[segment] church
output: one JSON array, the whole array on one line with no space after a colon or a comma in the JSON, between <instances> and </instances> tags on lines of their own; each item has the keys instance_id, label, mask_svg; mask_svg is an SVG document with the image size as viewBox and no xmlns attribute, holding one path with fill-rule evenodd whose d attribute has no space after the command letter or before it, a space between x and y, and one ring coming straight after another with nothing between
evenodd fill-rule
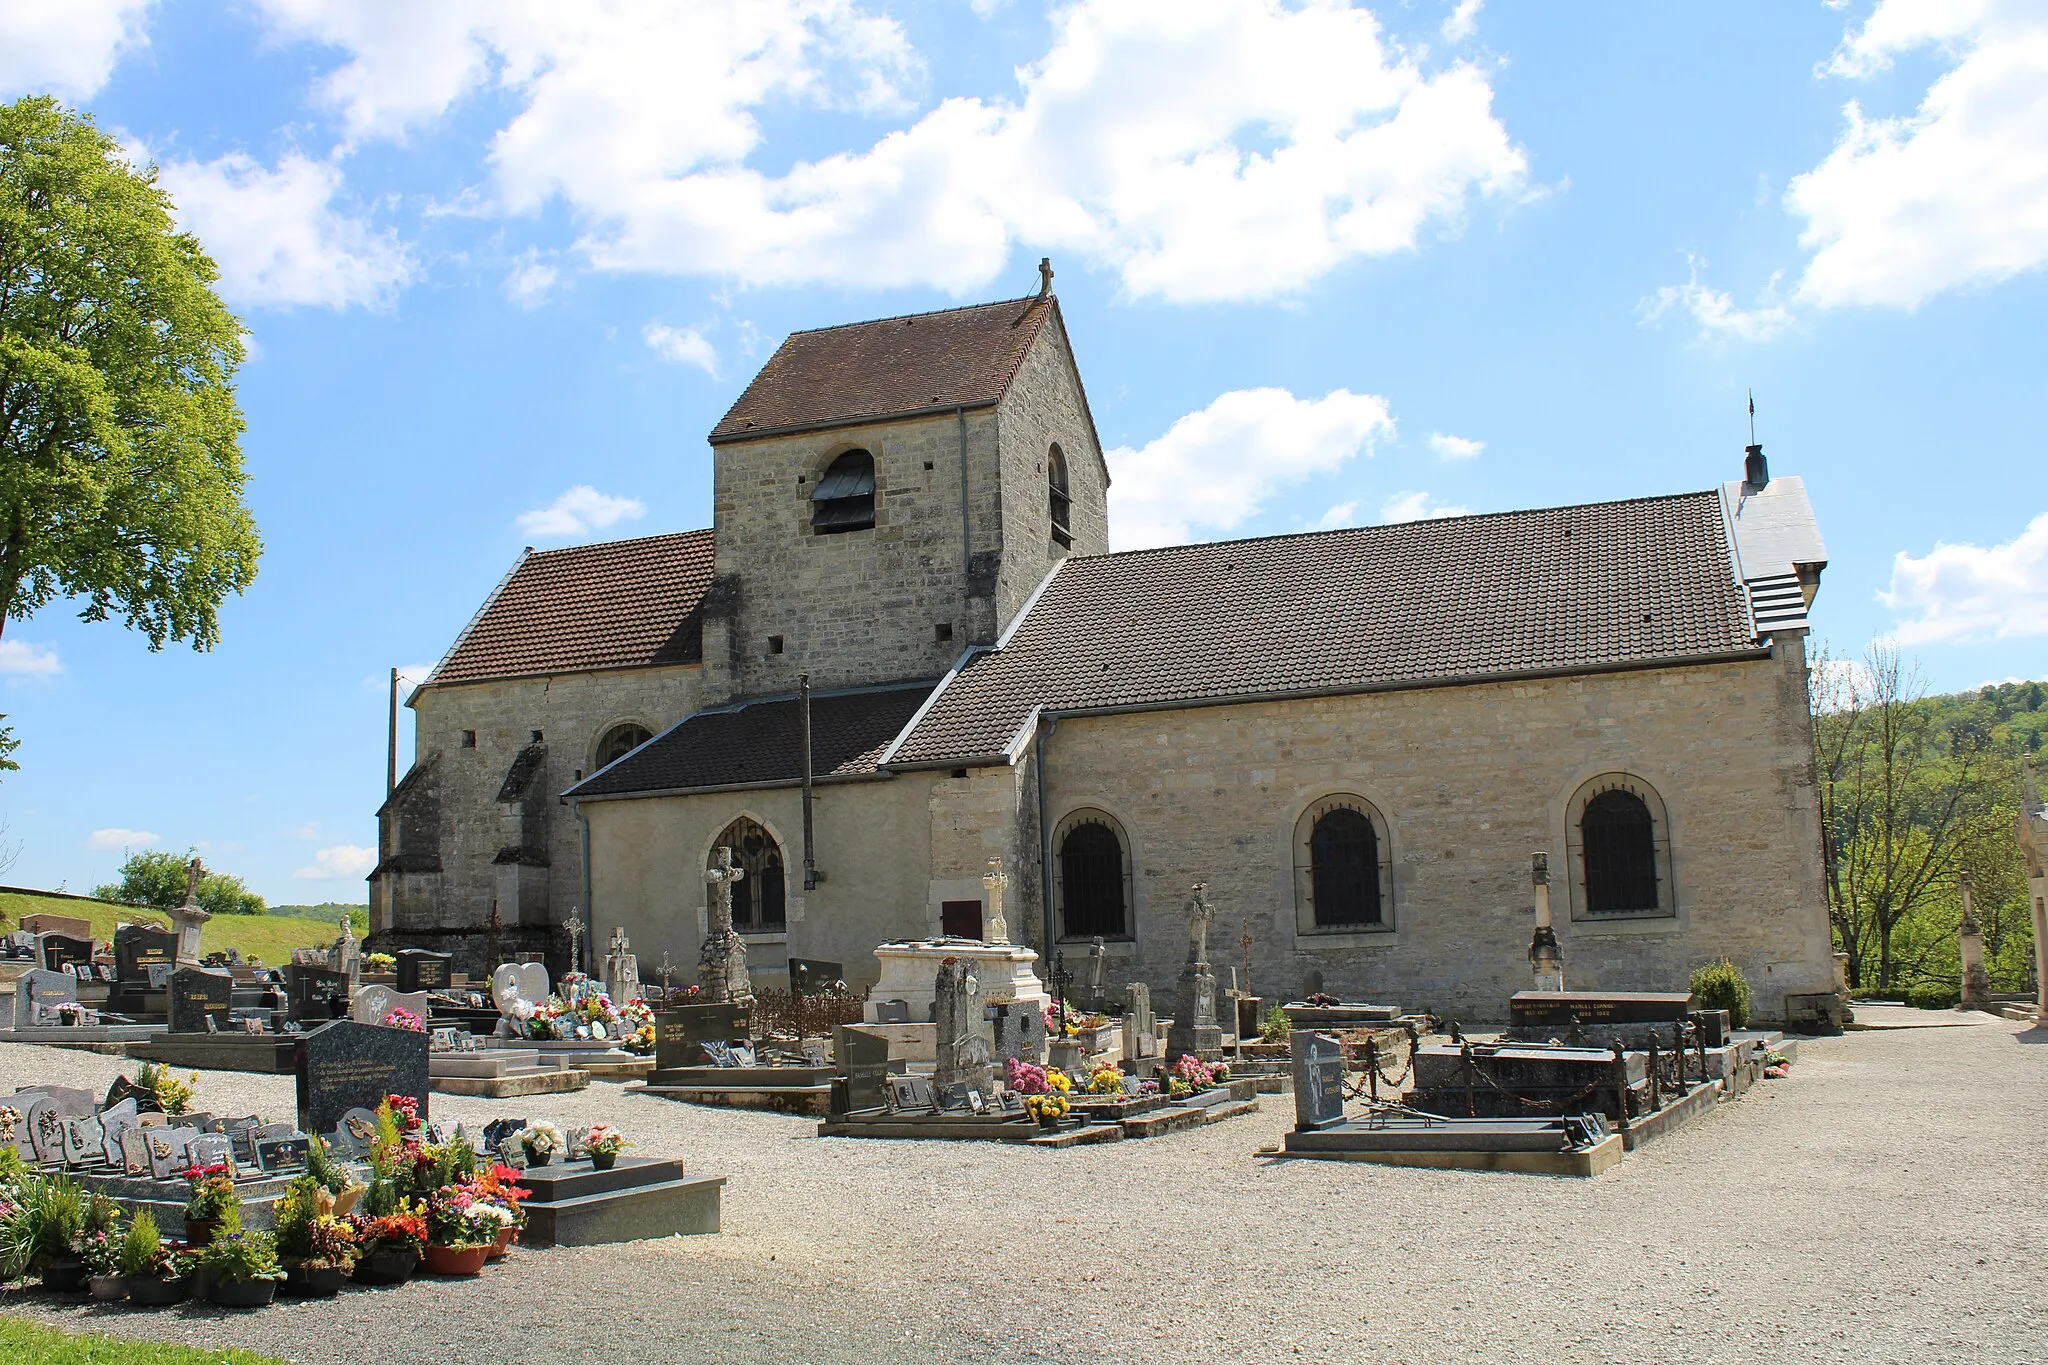
<instances>
[{"instance_id":1,"label":"church","mask_svg":"<svg viewBox=\"0 0 2048 1365\"><path fill-rule=\"evenodd\" d=\"M1694 967L1725 955L1744 969L1764 1020L1832 1012L1836 997L1810 748L1805 636L1826 553L1802 483L1749 447L1740 479L1673 495L1111 554L1105 461L1049 270L1037 296L799 332L787 338L712 432L714 527L521 555L410 699L417 736L412 764L380 810L369 947L449 950L467 971L529 953L560 973L623 927L649 980L691 981L707 919L706 869L724 846L744 873L732 905L757 986L783 985L790 959L838 963L857 990L876 980L879 942L981 933L990 862L1006 871L1009 932L1079 976L1099 939L1107 982L1171 983L1188 949L1186 908L1199 882L1215 910L1210 955L1219 976L1271 1001L1323 991L1476 1021L1503 1019L1507 996L1530 985L1534 852L1546 851L1567 987L1680 990Z\"/></svg>"}]
</instances>

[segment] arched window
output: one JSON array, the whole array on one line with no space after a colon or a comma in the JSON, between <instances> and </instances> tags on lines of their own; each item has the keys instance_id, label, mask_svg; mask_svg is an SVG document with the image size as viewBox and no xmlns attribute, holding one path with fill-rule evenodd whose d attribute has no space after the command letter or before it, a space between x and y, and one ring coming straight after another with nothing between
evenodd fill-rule
<instances>
[{"instance_id":1,"label":"arched window","mask_svg":"<svg viewBox=\"0 0 2048 1365\"><path fill-rule=\"evenodd\" d=\"M651 732L645 727L636 723L628 722L613 727L604 734L598 744L595 757L595 768L602 769L652 738Z\"/></svg>"},{"instance_id":2,"label":"arched window","mask_svg":"<svg viewBox=\"0 0 2048 1365\"><path fill-rule=\"evenodd\" d=\"M1603 774L1582 786L1567 811L1576 907L1586 917L1673 915L1675 911L1670 878L1667 822L1662 801L1648 784L1628 774Z\"/></svg>"},{"instance_id":3,"label":"arched window","mask_svg":"<svg viewBox=\"0 0 2048 1365\"><path fill-rule=\"evenodd\" d=\"M1129 938L1131 934L1129 862L1122 833L1112 818L1100 811L1077 811L1062 822L1055 835L1056 891L1063 938Z\"/></svg>"},{"instance_id":4,"label":"arched window","mask_svg":"<svg viewBox=\"0 0 2048 1365\"><path fill-rule=\"evenodd\" d=\"M866 449L851 449L836 457L812 492L813 511L810 523L817 534L830 534L872 528L875 523L875 494L876 486L873 457Z\"/></svg>"},{"instance_id":5,"label":"arched window","mask_svg":"<svg viewBox=\"0 0 2048 1365\"><path fill-rule=\"evenodd\" d=\"M1370 803L1349 794L1330 796L1309 806L1297 824L1295 843L1298 932L1362 932L1391 930L1393 926L1390 847L1383 819Z\"/></svg>"},{"instance_id":6,"label":"arched window","mask_svg":"<svg viewBox=\"0 0 2048 1365\"><path fill-rule=\"evenodd\" d=\"M1047 462L1051 535L1055 543L1062 547L1071 547L1070 513L1071 509L1067 465L1060 447L1056 443L1050 447Z\"/></svg>"},{"instance_id":7,"label":"arched window","mask_svg":"<svg viewBox=\"0 0 2048 1365\"><path fill-rule=\"evenodd\" d=\"M775 838L763 827L751 818L741 817L732 822L716 839L706 868L716 864L716 847L730 847L734 866L743 870L745 875L732 888L733 926L738 933L782 932L786 927L784 858Z\"/></svg>"}]
</instances>

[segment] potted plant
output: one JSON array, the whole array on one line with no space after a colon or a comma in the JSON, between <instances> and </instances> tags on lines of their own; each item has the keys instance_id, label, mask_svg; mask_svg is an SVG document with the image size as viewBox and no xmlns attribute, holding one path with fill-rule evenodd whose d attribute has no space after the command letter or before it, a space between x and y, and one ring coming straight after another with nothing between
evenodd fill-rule
<instances>
[{"instance_id":1,"label":"potted plant","mask_svg":"<svg viewBox=\"0 0 2048 1365\"><path fill-rule=\"evenodd\" d=\"M592 1127L584 1142L584 1147L595 1170L608 1170L613 1168L620 1152L626 1146L633 1144L616 1129L606 1124L599 1124Z\"/></svg>"},{"instance_id":2,"label":"potted plant","mask_svg":"<svg viewBox=\"0 0 2048 1365\"><path fill-rule=\"evenodd\" d=\"M64 1175L42 1176L23 1174L13 1191L5 1219L0 1221L0 1281L39 1271L45 1288L57 1292L76 1292L84 1287L85 1267L73 1248L84 1226L88 1200L79 1186Z\"/></svg>"},{"instance_id":3,"label":"potted plant","mask_svg":"<svg viewBox=\"0 0 2048 1365\"><path fill-rule=\"evenodd\" d=\"M1062 1118L1069 1112L1071 1104L1064 1094L1055 1090L1048 1093L1027 1095L1024 1102L1027 1113L1043 1127L1049 1130L1057 1128Z\"/></svg>"},{"instance_id":4,"label":"potted plant","mask_svg":"<svg viewBox=\"0 0 2048 1365\"><path fill-rule=\"evenodd\" d=\"M86 1010L84 1006L76 1002L67 1001L59 1004L56 1008L56 1016L59 1024L63 1026L79 1026L85 1024Z\"/></svg>"},{"instance_id":5,"label":"potted plant","mask_svg":"<svg viewBox=\"0 0 2048 1365\"><path fill-rule=\"evenodd\" d=\"M502 1227L497 1234L489 1259L493 1261L502 1259L526 1222L526 1217L520 1205L532 1192L517 1183L518 1172L502 1163L493 1163L489 1168L475 1173L468 1186L476 1198L501 1210L505 1216Z\"/></svg>"},{"instance_id":6,"label":"potted plant","mask_svg":"<svg viewBox=\"0 0 2048 1365\"><path fill-rule=\"evenodd\" d=\"M360 1215L352 1221L358 1255L353 1274L355 1282L374 1285L401 1284L411 1276L427 1241L426 1224L416 1205L402 1199L392 1211L375 1215Z\"/></svg>"},{"instance_id":7,"label":"potted plant","mask_svg":"<svg viewBox=\"0 0 2048 1365\"><path fill-rule=\"evenodd\" d=\"M438 1190L427 1206L428 1239L421 1262L429 1273L445 1276L470 1276L479 1273L490 1256L500 1232L511 1225L509 1216L493 1204L477 1199L472 1191L456 1185Z\"/></svg>"},{"instance_id":8,"label":"potted plant","mask_svg":"<svg viewBox=\"0 0 2048 1365\"><path fill-rule=\"evenodd\" d=\"M537 1167L547 1165L555 1152L565 1147L565 1139L560 1129L548 1121L537 1121L528 1124L518 1135L518 1140L527 1158L529 1165Z\"/></svg>"},{"instance_id":9,"label":"potted plant","mask_svg":"<svg viewBox=\"0 0 2048 1365\"><path fill-rule=\"evenodd\" d=\"M184 1213L186 1241L195 1248L207 1246L231 1214L238 1227L240 1198L225 1164L215 1163L202 1168L195 1166L185 1172L190 1191Z\"/></svg>"},{"instance_id":10,"label":"potted plant","mask_svg":"<svg viewBox=\"0 0 2048 1365\"><path fill-rule=\"evenodd\" d=\"M94 1193L87 1202L83 1222L72 1248L82 1264L86 1274L86 1285L95 1300L116 1301L126 1296L117 1265L120 1236L120 1208L103 1193Z\"/></svg>"},{"instance_id":11,"label":"potted plant","mask_svg":"<svg viewBox=\"0 0 2048 1365\"><path fill-rule=\"evenodd\" d=\"M165 1306L183 1301L190 1293L188 1257L163 1243L153 1213L146 1209L137 1213L121 1239L117 1263L129 1300L138 1306L150 1307Z\"/></svg>"},{"instance_id":12,"label":"potted plant","mask_svg":"<svg viewBox=\"0 0 2048 1365\"><path fill-rule=\"evenodd\" d=\"M238 1210L230 1225L219 1228L214 1239L199 1254L205 1274L207 1299L218 1306L244 1308L267 1306L273 1301L279 1283L285 1275L277 1260L273 1233L240 1229Z\"/></svg>"},{"instance_id":13,"label":"potted plant","mask_svg":"<svg viewBox=\"0 0 2048 1365\"><path fill-rule=\"evenodd\" d=\"M354 1228L335 1212L336 1198L310 1173L296 1178L275 1204L276 1240L279 1260L286 1273L280 1287L287 1295L303 1297L331 1297L339 1291L358 1260Z\"/></svg>"}]
</instances>

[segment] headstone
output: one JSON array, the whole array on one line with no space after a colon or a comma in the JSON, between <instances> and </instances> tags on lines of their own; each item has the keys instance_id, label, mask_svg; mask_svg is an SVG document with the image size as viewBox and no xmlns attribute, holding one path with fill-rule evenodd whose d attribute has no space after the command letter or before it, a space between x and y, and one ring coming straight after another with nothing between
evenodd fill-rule
<instances>
[{"instance_id":1,"label":"headstone","mask_svg":"<svg viewBox=\"0 0 2048 1365\"><path fill-rule=\"evenodd\" d=\"M428 1038L427 1034L338 1019L310 1032L297 1045L295 1059L298 1128L309 1133L333 1132L349 1109L373 1109L390 1094L416 1098L421 1120L429 1118Z\"/></svg>"},{"instance_id":2,"label":"headstone","mask_svg":"<svg viewBox=\"0 0 2048 1365\"><path fill-rule=\"evenodd\" d=\"M834 989L845 990L845 965L839 962L791 958L787 960L791 991L798 995L816 995Z\"/></svg>"},{"instance_id":3,"label":"headstone","mask_svg":"<svg viewBox=\"0 0 2048 1365\"><path fill-rule=\"evenodd\" d=\"M205 870L200 859L194 857L187 866L187 888L184 902L169 912L177 939L176 960L182 964L198 964L201 958L202 927L213 916L198 903L197 886Z\"/></svg>"},{"instance_id":4,"label":"headstone","mask_svg":"<svg viewBox=\"0 0 2048 1365\"><path fill-rule=\"evenodd\" d=\"M128 1177L143 1178L149 1175L151 1167L149 1137L149 1130L139 1126L134 1128L124 1128L120 1135L121 1166Z\"/></svg>"},{"instance_id":5,"label":"headstone","mask_svg":"<svg viewBox=\"0 0 2048 1365\"><path fill-rule=\"evenodd\" d=\"M1046 1034L1042 1008L1033 1002L1012 1002L985 1006L985 1018L993 1024L994 1034L993 1060L998 1063L1016 1060L1039 1064L1044 1060Z\"/></svg>"},{"instance_id":6,"label":"headstone","mask_svg":"<svg viewBox=\"0 0 2048 1365\"><path fill-rule=\"evenodd\" d=\"M14 995L14 1027L18 1029L57 1025L56 1006L66 1003L75 1003L77 999L77 981L70 975L37 967L31 969L15 980Z\"/></svg>"},{"instance_id":7,"label":"headstone","mask_svg":"<svg viewBox=\"0 0 2048 1365\"><path fill-rule=\"evenodd\" d=\"M203 1033L212 1032L229 1025L233 983L228 972L180 965L172 974L169 989L169 1028L172 1033Z\"/></svg>"},{"instance_id":8,"label":"headstone","mask_svg":"<svg viewBox=\"0 0 2048 1365\"><path fill-rule=\"evenodd\" d=\"M1221 1051L1222 1035L1216 1012L1216 983L1206 956L1206 935L1216 911L1208 901L1206 884L1197 882L1189 905L1190 949L1178 979L1175 1015L1165 1051L1169 1062L1182 1054L1213 1055Z\"/></svg>"},{"instance_id":9,"label":"headstone","mask_svg":"<svg viewBox=\"0 0 2048 1365\"><path fill-rule=\"evenodd\" d=\"M256 1165L267 1173L306 1165L310 1147L310 1136L303 1133L293 1132L282 1136L254 1137L252 1144Z\"/></svg>"},{"instance_id":10,"label":"headstone","mask_svg":"<svg viewBox=\"0 0 2048 1365\"><path fill-rule=\"evenodd\" d=\"M102 1158L106 1165L118 1167L122 1165L122 1135L137 1127L138 1110L134 1100L126 1099L103 1110L100 1115L102 1130Z\"/></svg>"},{"instance_id":11,"label":"headstone","mask_svg":"<svg viewBox=\"0 0 2048 1365\"><path fill-rule=\"evenodd\" d=\"M854 1027L842 1025L835 1028L835 1049L837 1066L846 1079L846 1104L849 1111L883 1108L888 1103L887 1080L889 1073L889 1043L885 1037Z\"/></svg>"},{"instance_id":12,"label":"headstone","mask_svg":"<svg viewBox=\"0 0 2048 1365\"><path fill-rule=\"evenodd\" d=\"M155 965L170 968L176 961L177 935L151 924L131 924L118 925L113 938L116 976L119 981L140 984L150 983L148 967Z\"/></svg>"},{"instance_id":13,"label":"headstone","mask_svg":"<svg viewBox=\"0 0 2048 1365\"><path fill-rule=\"evenodd\" d=\"M35 912L21 916L19 928L33 939L37 935L48 933L58 933L81 939L90 939L93 934L91 921L84 918L52 914L43 912Z\"/></svg>"},{"instance_id":14,"label":"headstone","mask_svg":"<svg viewBox=\"0 0 2048 1365\"><path fill-rule=\"evenodd\" d=\"M382 1025L394 1009L405 1009L424 1023L429 1013L428 995L423 991L407 994L382 985L373 984L362 987L355 992L349 1016L358 1023Z\"/></svg>"},{"instance_id":15,"label":"headstone","mask_svg":"<svg viewBox=\"0 0 2048 1365\"><path fill-rule=\"evenodd\" d=\"M977 1028L978 984L971 964L948 958L943 961L935 977L936 1068L933 1083L940 1092L955 1086L985 1089L991 1085L988 1044Z\"/></svg>"},{"instance_id":16,"label":"headstone","mask_svg":"<svg viewBox=\"0 0 2048 1365\"><path fill-rule=\"evenodd\" d=\"M1125 1059L1134 1061L1158 1054L1157 1021L1151 1002L1149 984L1142 982L1130 982L1125 989L1123 1044Z\"/></svg>"},{"instance_id":17,"label":"headstone","mask_svg":"<svg viewBox=\"0 0 2048 1365\"><path fill-rule=\"evenodd\" d=\"M614 1004L621 1006L640 997L641 992L636 955L630 951L630 944L623 927L613 928L603 968L603 980L605 991Z\"/></svg>"},{"instance_id":18,"label":"headstone","mask_svg":"<svg viewBox=\"0 0 2048 1365\"><path fill-rule=\"evenodd\" d=\"M746 964L746 942L734 931L731 910L732 886L744 878L744 870L733 866L731 848L722 846L714 851L714 865L703 873L710 890L710 910L708 931L700 951L699 974L701 991L706 1002L717 1003L751 998L752 992Z\"/></svg>"},{"instance_id":19,"label":"headstone","mask_svg":"<svg viewBox=\"0 0 2048 1365\"><path fill-rule=\"evenodd\" d=\"M66 973L75 965L91 965L95 943L88 937L77 937L55 932L44 932L38 936L38 956L42 966L47 970Z\"/></svg>"},{"instance_id":20,"label":"headstone","mask_svg":"<svg viewBox=\"0 0 2048 1365\"><path fill-rule=\"evenodd\" d=\"M430 992L447 989L451 983L453 955L415 948L406 948L395 954L395 985L400 993Z\"/></svg>"},{"instance_id":21,"label":"headstone","mask_svg":"<svg viewBox=\"0 0 2048 1365\"><path fill-rule=\"evenodd\" d=\"M64 1161L68 1167L78 1168L98 1165L102 1161L105 1135L98 1116L67 1116L63 1122Z\"/></svg>"},{"instance_id":22,"label":"headstone","mask_svg":"<svg viewBox=\"0 0 2048 1365\"><path fill-rule=\"evenodd\" d=\"M1310 1031L1295 1031L1290 1034L1290 1051L1293 1065L1297 1131L1311 1130L1342 1121L1344 1116L1344 1059L1341 1045L1335 1037Z\"/></svg>"},{"instance_id":23,"label":"headstone","mask_svg":"<svg viewBox=\"0 0 2048 1365\"><path fill-rule=\"evenodd\" d=\"M531 1015L533 1008L546 1001L550 993L550 978L544 965L537 963L505 963L495 968L492 978L492 998L503 1017L518 1025Z\"/></svg>"},{"instance_id":24,"label":"headstone","mask_svg":"<svg viewBox=\"0 0 2048 1365\"><path fill-rule=\"evenodd\" d=\"M186 1126L170 1127L152 1128L148 1134L151 1176L156 1180L174 1179L189 1168L188 1150L191 1139L199 1135L197 1130Z\"/></svg>"},{"instance_id":25,"label":"headstone","mask_svg":"<svg viewBox=\"0 0 2048 1365\"><path fill-rule=\"evenodd\" d=\"M752 1001L683 1006L661 1012L655 1018L657 1071L716 1064L709 1049L710 1044L729 1046L750 1042Z\"/></svg>"}]
</instances>

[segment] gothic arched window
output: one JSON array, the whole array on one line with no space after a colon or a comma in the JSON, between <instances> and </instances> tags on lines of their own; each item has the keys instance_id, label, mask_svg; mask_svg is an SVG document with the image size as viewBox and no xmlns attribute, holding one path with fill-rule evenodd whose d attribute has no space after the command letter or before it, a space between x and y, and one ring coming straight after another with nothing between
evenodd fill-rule
<instances>
[{"instance_id":1,"label":"gothic arched window","mask_svg":"<svg viewBox=\"0 0 2048 1365\"><path fill-rule=\"evenodd\" d=\"M1051 532L1052 538L1060 547L1072 547L1070 523L1071 501L1069 490L1067 465L1060 447L1056 443L1050 447L1047 462Z\"/></svg>"},{"instance_id":2,"label":"gothic arched window","mask_svg":"<svg viewBox=\"0 0 2048 1365\"><path fill-rule=\"evenodd\" d=\"M1675 915L1666 809L1657 792L1644 781L1629 774L1609 773L1583 784L1567 808L1567 830L1576 912L1588 917Z\"/></svg>"},{"instance_id":3,"label":"gothic arched window","mask_svg":"<svg viewBox=\"0 0 2048 1365\"><path fill-rule=\"evenodd\" d=\"M652 738L651 732L645 727L636 723L628 722L613 727L604 734L598 744L595 757L595 768L602 769Z\"/></svg>"},{"instance_id":4,"label":"gothic arched window","mask_svg":"<svg viewBox=\"0 0 2048 1365\"><path fill-rule=\"evenodd\" d=\"M814 533L829 534L872 528L875 523L875 501L876 483L873 457L866 449L851 449L836 457L810 495L813 506L811 521Z\"/></svg>"},{"instance_id":5,"label":"gothic arched window","mask_svg":"<svg viewBox=\"0 0 2048 1365\"><path fill-rule=\"evenodd\" d=\"M1382 819L1370 804L1353 795L1332 795L1312 805L1302 814L1296 829L1295 858L1298 905L1297 929L1301 932L1329 931L1354 932L1392 929L1391 870L1390 848Z\"/></svg>"},{"instance_id":6,"label":"gothic arched window","mask_svg":"<svg viewBox=\"0 0 2048 1365\"><path fill-rule=\"evenodd\" d=\"M1098 811L1080 811L1063 821L1056 835L1056 888L1062 938L1130 938L1129 866L1121 831L1110 817Z\"/></svg>"},{"instance_id":7,"label":"gothic arched window","mask_svg":"<svg viewBox=\"0 0 2048 1365\"><path fill-rule=\"evenodd\" d=\"M733 928L740 933L782 932L786 926L786 890L783 854L773 835L754 820L742 816L731 823L716 839L706 868L716 864L716 847L730 847L734 866L744 871L744 877L732 886Z\"/></svg>"}]
</instances>

